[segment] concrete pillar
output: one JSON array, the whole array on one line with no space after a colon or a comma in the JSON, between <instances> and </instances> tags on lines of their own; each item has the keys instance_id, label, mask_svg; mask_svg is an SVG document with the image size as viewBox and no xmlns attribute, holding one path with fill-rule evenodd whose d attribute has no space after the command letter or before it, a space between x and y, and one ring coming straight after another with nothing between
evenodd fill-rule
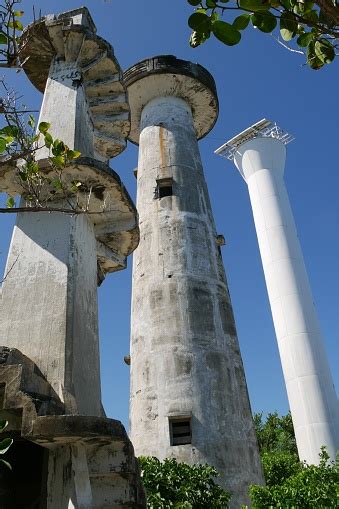
<instances>
[{"instance_id":1,"label":"concrete pillar","mask_svg":"<svg viewBox=\"0 0 339 509\"><path fill-rule=\"evenodd\" d=\"M325 351L321 332L293 216L283 178L286 153L285 145L278 139L259 136L238 146L234 158L234 162L248 186L258 240L280 355L295 432L300 459L313 464L318 464L321 445L325 445L333 461L339 446L339 411L338 402Z\"/></svg>"},{"instance_id":2,"label":"concrete pillar","mask_svg":"<svg viewBox=\"0 0 339 509\"><path fill-rule=\"evenodd\" d=\"M107 166L108 159L124 149L130 124L129 111L121 70L110 45L96 35L96 29L87 8L83 8L56 16L48 16L28 27L23 35L23 58L25 71L32 82L44 95L39 121L50 122L52 138L59 138L71 149L81 151L81 157L63 169L62 176L65 188L75 179L83 184L76 198L82 206L90 195L89 214L75 215L60 212L18 213L10 248L2 291L0 310L0 345L18 349L36 364L65 405L65 413L98 416L102 415L99 356L97 285L103 274L125 268L127 255L136 247L138 240L137 212L117 174ZM10 177L15 172L11 169L0 176L6 190L12 194L21 194L24 203L28 195ZM76 200L72 195L64 196L52 188L53 194L47 194L49 206L67 208ZM37 160L52 180L55 176L48 163L49 149L43 148L37 152Z\"/></svg>"},{"instance_id":3,"label":"concrete pillar","mask_svg":"<svg viewBox=\"0 0 339 509\"><path fill-rule=\"evenodd\" d=\"M218 108L214 81L207 71L199 66L170 57L158 57L137 64L125 73L130 100L132 125L130 139L139 144L137 207L139 212L141 241L133 259L131 358L130 433L137 455L153 455L161 459L172 457L191 464L208 463L215 466L221 474L222 484L233 492L232 507L237 507L246 502L249 483L262 483L262 474L231 303L197 141L212 128L217 116Z\"/></svg>"}]
</instances>

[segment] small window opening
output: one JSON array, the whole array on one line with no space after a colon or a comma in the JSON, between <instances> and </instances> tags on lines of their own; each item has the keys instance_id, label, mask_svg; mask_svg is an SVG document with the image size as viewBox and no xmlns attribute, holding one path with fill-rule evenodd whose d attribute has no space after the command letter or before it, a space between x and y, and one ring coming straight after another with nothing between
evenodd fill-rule
<instances>
[{"instance_id":1,"label":"small window opening","mask_svg":"<svg viewBox=\"0 0 339 509\"><path fill-rule=\"evenodd\" d=\"M172 196L173 194L173 179L171 178L163 178L161 179L157 179L157 184L156 191L155 196L156 194L156 198L160 199L167 196Z\"/></svg>"},{"instance_id":2,"label":"small window opening","mask_svg":"<svg viewBox=\"0 0 339 509\"><path fill-rule=\"evenodd\" d=\"M171 446L190 444L192 439L191 434L191 420L188 418L184 419L179 420L175 419L170 419L169 423L170 425L170 436Z\"/></svg>"}]
</instances>

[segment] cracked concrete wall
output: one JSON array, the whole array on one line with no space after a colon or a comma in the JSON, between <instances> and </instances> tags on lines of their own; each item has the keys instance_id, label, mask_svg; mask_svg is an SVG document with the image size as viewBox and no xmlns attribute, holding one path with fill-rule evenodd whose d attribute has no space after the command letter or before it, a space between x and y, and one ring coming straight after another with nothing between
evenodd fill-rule
<instances>
[{"instance_id":1,"label":"cracked concrete wall","mask_svg":"<svg viewBox=\"0 0 339 509\"><path fill-rule=\"evenodd\" d=\"M137 206L140 217L141 241L134 255L133 276L131 350L131 390L130 413L131 438L138 455L154 455L161 459L174 456L180 461L191 463L210 463L221 472L223 484L234 493L233 506L237 507L248 501L247 492L249 483L262 483L262 475L242 362L240 354L232 308L212 213L190 109L187 103L176 97L164 97L152 100L142 112L138 172L138 187ZM170 446L169 418L191 416L192 444ZM155 194L157 179L173 178L173 195L158 199Z\"/></svg>"}]
</instances>

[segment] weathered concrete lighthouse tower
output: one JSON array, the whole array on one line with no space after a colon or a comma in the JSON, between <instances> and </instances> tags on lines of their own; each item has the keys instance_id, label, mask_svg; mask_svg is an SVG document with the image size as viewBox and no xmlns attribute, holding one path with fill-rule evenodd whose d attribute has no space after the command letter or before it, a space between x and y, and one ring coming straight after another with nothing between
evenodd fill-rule
<instances>
[{"instance_id":1,"label":"weathered concrete lighthouse tower","mask_svg":"<svg viewBox=\"0 0 339 509\"><path fill-rule=\"evenodd\" d=\"M321 446L325 445L332 459L335 460L336 452L339 448L339 406L323 342L322 336L292 212L283 178L286 155L285 145L291 140L291 136L265 118L233 138L215 152L233 161L248 187L266 282L293 422L300 459L317 465Z\"/></svg>"},{"instance_id":2,"label":"weathered concrete lighthouse tower","mask_svg":"<svg viewBox=\"0 0 339 509\"><path fill-rule=\"evenodd\" d=\"M140 62L124 73L131 109L131 131L129 139L139 145L137 206L140 219L140 244L134 255L132 309L130 431L137 455L153 455L159 458L173 457L192 464L206 462L215 466L221 474L224 485L234 493L233 503L235 508L246 502L248 485L263 481L243 368L229 294L220 251L221 238L216 232L197 142L211 130L218 116L218 100L213 78L203 67L171 56L160 56Z\"/></svg>"},{"instance_id":3,"label":"weathered concrete lighthouse tower","mask_svg":"<svg viewBox=\"0 0 339 509\"><path fill-rule=\"evenodd\" d=\"M10 432L15 439L8 458L13 462L13 475L7 480L0 471L0 508L5 509L24 509L28 507L44 507L48 509L94 509L128 507L144 509L145 501L132 446L121 422L106 418L101 402L99 354L97 287L104 274L125 268L126 258L137 246L139 236L136 209L119 177L108 165L108 160L124 149L130 125L129 108L120 66L109 43L96 35L96 28L87 8L80 8L57 16L51 15L32 24L23 32L21 53L27 77L44 95L39 121L50 121L52 137L61 139L72 149L81 151L81 158L74 160L62 170L64 191L47 194L48 204L54 211L19 213L12 238L0 302L0 418L8 419ZM14 167L0 166L0 190L21 195L24 203L30 195L17 183ZM38 150L39 163L44 175L51 177L45 185L50 184L55 175L48 159L48 149ZM88 214L75 214L74 207L76 198L81 205L88 203ZM82 183L77 197L68 192L68 185L74 181ZM27 465L28 456L33 467L23 472L22 465Z\"/></svg>"}]
</instances>

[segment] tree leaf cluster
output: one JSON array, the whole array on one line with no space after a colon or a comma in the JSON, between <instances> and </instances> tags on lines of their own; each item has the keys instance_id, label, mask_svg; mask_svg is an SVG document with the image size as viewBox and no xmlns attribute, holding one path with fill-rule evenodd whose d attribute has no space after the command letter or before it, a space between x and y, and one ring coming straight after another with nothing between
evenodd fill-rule
<instances>
[{"instance_id":1,"label":"tree leaf cluster","mask_svg":"<svg viewBox=\"0 0 339 509\"><path fill-rule=\"evenodd\" d=\"M166 459L162 462L154 457L140 457L138 460L140 465L143 484L147 494L147 507L151 509L166 509L170 508L181 509L198 509L202 508L227 509L230 498L230 494L221 488L214 480L220 475L213 467L206 465L190 465L183 463L178 463L176 459Z\"/></svg>"},{"instance_id":2,"label":"tree leaf cluster","mask_svg":"<svg viewBox=\"0 0 339 509\"><path fill-rule=\"evenodd\" d=\"M299 461L291 416L290 413L281 417L275 412L268 415L265 421L260 413L253 416L266 484L266 486L251 486L250 495L253 509L271 508L286 509L333 509L339 507L339 463L335 464L329 461L329 457L324 447L320 453L320 465L308 465Z\"/></svg>"},{"instance_id":3,"label":"tree leaf cluster","mask_svg":"<svg viewBox=\"0 0 339 509\"><path fill-rule=\"evenodd\" d=\"M238 44L241 40L243 31L250 26L264 33L278 35L287 43L293 42L295 47L300 48L297 52L305 54L307 64L313 69L319 69L335 59L338 46L339 30L339 8L335 7L338 11L333 17L327 9L320 8L317 2L305 0L187 0L190 5L196 8L188 19L188 24L192 31L190 39L190 46L196 47L202 44L212 35L225 45L232 46ZM330 0L322 0L321 5L328 3L330 11L333 6ZM234 18L234 13L238 11L242 13Z\"/></svg>"},{"instance_id":4,"label":"tree leaf cluster","mask_svg":"<svg viewBox=\"0 0 339 509\"><path fill-rule=\"evenodd\" d=\"M267 486L251 486L250 491L250 495L253 509L271 508L286 509L284 508L303 509L337 509L339 506L339 465L329 461L329 457L324 447L322 448L319 465L308 465L300 463L293 466L292 456L288 460L288 453L283 461L281 455L271 457L270 463L277 475L266 478ZM280 470L277 468L280 463ZM265 470L265 460L263 457L264 463Z\"/></svg>"},{"instance_id":5,"label":"tree leaf cluster","mask_svg":"<svg viewBox=\"0 0 339 509\"><path fill-rule=\"evenodd\" d=\"M10 67L18 65L18 46L20 39L20 35L24 28L24 27L20 19L23 16L24 12L18 8L18 4L20 4L22 0L2 0L0 3L0 65L3 67Z\"/></svg>"},{"instance_id":6,"label":"tree leaf cluster","mask_svg":"<svg viewBox=\"0 0 339 509\"><path fill-rule=\"evenodd\" d=\"M277 412L267 414L266 420L263 419L263 413L255 413L253 417L256 434L260 453L262 454L267 453L280 452L289 453L294 455L298 455L292 419L290 412L284 416L279 416Z\"/></svg>"}]
</instances>

